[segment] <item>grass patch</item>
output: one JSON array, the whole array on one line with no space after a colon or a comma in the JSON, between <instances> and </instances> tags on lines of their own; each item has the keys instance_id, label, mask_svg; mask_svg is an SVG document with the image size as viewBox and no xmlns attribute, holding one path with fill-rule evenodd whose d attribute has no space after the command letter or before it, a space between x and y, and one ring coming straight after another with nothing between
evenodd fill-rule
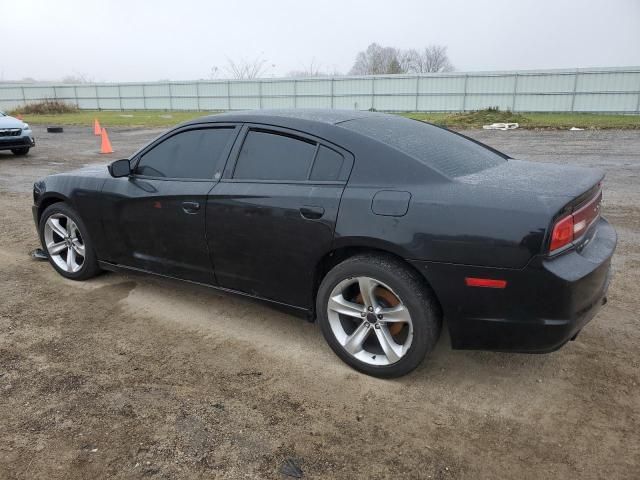
<instances>
[{"instance_id":1,"label":"grass patch","mask_svg":"<svg viewBox=\"0 0 640 480\"><path fill-rule=\"evenodd\" d=\"M58 100L45 99L43 101L27 104L10 112L11 116L20 115L32 114L39 115L66 114L79 112L79 108L75 105Z\"/></svg>"},{"instance_id":2,"label":"grass patch","mask_svg":"<svg viewBox=\"0 0 640 480\"><path fill-rule=\"evenodd\" d=\"M166 127L173 126L182 122L208 115L215 112L189 111L153 111L145 110L111 111L79 110L73 113L53 114L23 114L24 120L32 125L45 124L91 126L96 117L102 126L109 127Z\"/></svg>"},{"instance_id":3,"label":"grass patch","mask_svg":"<svg viewBox=\"0 0 640 480\"><path fill-rule=\"evenodd\" d=\"M624 115L569 113L516 113L494 109L488 109L473 112L457 113L425 113L413 112L400 114L406 117L429 122L455 129L467 129L482 128L482 125L499 122L518 122L521 128L532 129L567 129L574 127L589 129L640 129L640 115ZM146 110L110 111L77 110L73 112L57 114L37 114L21 113L26 121L31 124L41 124L78 125L87 126L92 125L94 118L98 118L101 124L107 127L169 127L190 120L217 112L187 111L150 111Z\"/></svg>"},{"instance_id":4,"label":"grass patch","mask_svg":"<svg viewBox=\"0 0 640 480\"><path fill-rule=\"evenodd\" d=\"M506 111L502 111L491 108L477 111L451 114L442 114L434 119L434 123L441 125L463 129L474 128L480 128L484 125L495 123L517 123L521 124L526 120L523 115ZM427 121L431 121L425 118L421 118L421 114L407 114L411 118Z\"/></svg>"},{"instance_id":5,"label":"grass patch","mask_svg":"<svg viewBox=\"0 0 640 480\"><path fill-rule=\"evenodd\" d=\"M519 123L520 128L531 129L569 129L573 127L588 129L640 129L640 115L624 115L577 113L516 113L494 109L486 109L478 111L461 113L406 113L402 115L407 117L440 125L455 129L467 129L480 128L484 125L495 123Z\"/></svg>"}]
</instances>

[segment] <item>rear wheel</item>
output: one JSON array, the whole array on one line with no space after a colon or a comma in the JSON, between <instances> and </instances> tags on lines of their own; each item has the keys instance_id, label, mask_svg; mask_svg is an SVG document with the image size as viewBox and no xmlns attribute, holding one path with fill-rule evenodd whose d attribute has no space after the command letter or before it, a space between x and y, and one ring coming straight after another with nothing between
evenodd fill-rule
<instances>
[{"instance_id":1,"label":"rear wheel","mask_svg":"<svg viewBox=\"0 0 640 480\"><path fill-rule=\"evenodd\" d=\"M11 149L11 150L14 155L20 156L27 155L30 149L29 147L21 147L23 148L19 148Z\"/></svg>"},{"instance_id":2,"label":"rear wheel","mask_svg":"<svg viewBox=\"0 0 640 480\"><path fill-rule=\"evenodd\" d=\"M396 259L384 256L363 255L350 258L332 269L325 277L318 292L317 301L318 319L325 339L340 358L354 368L370 375L381 377L395 377L403 375L417 367L426 355L434 346L440 334L441 320L437 306L428 288L415 272Z\"/></svg>"},{"instance_id":3,"label":"rear wheel","mask_svg":"<svg viewBox=\"0 0 640 480\"><path fill-rule=\"evenodd\" d=\"M84 223L75 211L65 203L55 203L44 210L40 222L39 229L43 247L48 255L50 263L64 277L75 280L85 280L94 276L99 272L96 255Z\"/></svg>"}]
</instances>

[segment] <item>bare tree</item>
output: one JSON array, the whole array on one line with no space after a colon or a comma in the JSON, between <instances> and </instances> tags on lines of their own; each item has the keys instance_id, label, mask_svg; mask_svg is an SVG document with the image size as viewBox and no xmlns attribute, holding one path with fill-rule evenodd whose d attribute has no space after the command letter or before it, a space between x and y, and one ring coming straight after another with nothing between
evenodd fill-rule
<instances>
[{"instance_id":1,"label":"bare tree","mask_svg":"<svg viewBox=\"0 0 640 480\"><path fill-rule=\"evenodd\" d=\"M329 75L321 70L320 64L316 64L315 58L313 58L308 66L306 66L299 70L293 70L288 73L287 77L315 77L325 76Z\"/></svg>"},{"instance_id":2,"label":"bare tree","mask_svg":"<svg viewBox=\"0 0 640 480\"><path fill-rule=\"evenodd\" d=\"M94 79L88 75L84 73L79 72L75 72L71 75L68 75L62 78L62 83L69 84L76 84L93 83Z\"/></svg>"},{"instance_id":3,"label":"bare tree","mask_svg":"<svg viewBox=\"0 0 640 480\"><path fill-rule=\"evenodd\" d=\"M334 65L334 69L323 68L321 64L315 62L315 58L311 60L309 65L304 67L299 70L293 70L288 73L287 76L293 78L326 77L330 76L334 77L344 75Z\"/></svg>"},{"instance_id":4,"label":"bare tree","mask_svg":"<svg viewBox=\"0 0 640 480\"><path fill-rule=\"evenodd\" d=\"M400 56L400 62L404 71L411 73L432 73L453 71L454 68L449 59L447 53L447 47L440 45L430 45L420 51L412 49L401 52Z\"/></svg>"},{"instance_id":5,"label":"bare tree","mask_svg":"<svg viewBox=\"0 0 640 480\"><path fill-rule=\"evenodd\" d=\"M391 47L383 47L373 42L365 51L358 53L350 74L356 75L377 74L420 73L446 72L452 71L453 67L447 55L447 47L439 45L430 45L421 50L412 49L402 50Z\"/></svg>"},{"instance_id":6,"label":"bare tree","mask_svg":"<svg viewBox=\"0 0 640 480\"><path fill-rule=\"evenodd\" d=\"M209 73L208 78L212 80L218 78L219 73L219 69L216 65L212 66Z\"/></svg>"},{"instance_id":7,"label":"bare tree","mask_svg":"<svg viewBox=\"0 0 640 480\"><path fill-rule=\"evenodd\" d=\"M366 50L358 53L354 64L349 73L353 75L380 74L389 74L404 73L399 60L399 52L396 48L390 47L383 47L375 43L371 43Z\"/></svg>"},{"instance_id":8,"label":"bare tree","mask_svg":"<svg viewBox=\"0 0 640 480\"><path fill-rule=\"evenodd\" d=\"M227 59L227 65L225 69L230 76L235 79L254 79L263 75L267 71L266 60L261 57L263 56L259 56L252 60L249 60L244 58L236 62L230 59Z\"/></svg>"}]
</instances>

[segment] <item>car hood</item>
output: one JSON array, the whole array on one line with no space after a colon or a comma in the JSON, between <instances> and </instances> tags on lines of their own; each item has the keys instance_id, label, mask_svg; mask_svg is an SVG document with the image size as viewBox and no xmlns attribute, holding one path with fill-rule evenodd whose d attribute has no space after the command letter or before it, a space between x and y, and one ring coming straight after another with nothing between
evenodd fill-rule
<instances>
[{"instance_id":1,"label":"car hood","mask_svg":"<svg viewBox=\"0 0 640 480\"><path fill-rule=\"evenodd\" d=\"M0 118L0 128L22 128L24 124L24 122L20 120L13 117L7 116L3 116L1 117Z\"/></svg>"},{"instance_id":2,"label":"car hood","mask_svg":"<svg viewBox=\"0 0 640 480\"><path fill-rule=\"evenodd\" d=\"M108 171L107 164L100 164L98 165L90 165L74 170L54 175L51 176L55 177L85 177L102 178L111 177Z\"/></svg>"}]
</instances>

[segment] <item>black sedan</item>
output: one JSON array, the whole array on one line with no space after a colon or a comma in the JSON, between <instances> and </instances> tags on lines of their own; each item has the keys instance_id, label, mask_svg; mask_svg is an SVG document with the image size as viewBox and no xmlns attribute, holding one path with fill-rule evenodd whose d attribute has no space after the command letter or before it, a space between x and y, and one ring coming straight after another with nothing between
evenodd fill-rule
<instances>
[{"instance_id":1,"label":"black sedan","mask_svg":"<svg viewBox=\"0 0 640 480\"><path fill-rule=\"evenodd\" d=\"M48 177L34 184L34 218L52 266L67 279L86 280L103 269L144 272L210 286L279 304L317 320L329 345L342 360L362 372L381 377L401 376L416 367L435 345L446 318L453 348L532 352L552 352L576 336L606 300L611 258L616 245L616 232L600 214L603 172L595 169L514 160L489 147L443 128L396 116L365 112L321 110L237 112L206 117L173 128L125 160Z\"/></svg>"}]
</instances>

